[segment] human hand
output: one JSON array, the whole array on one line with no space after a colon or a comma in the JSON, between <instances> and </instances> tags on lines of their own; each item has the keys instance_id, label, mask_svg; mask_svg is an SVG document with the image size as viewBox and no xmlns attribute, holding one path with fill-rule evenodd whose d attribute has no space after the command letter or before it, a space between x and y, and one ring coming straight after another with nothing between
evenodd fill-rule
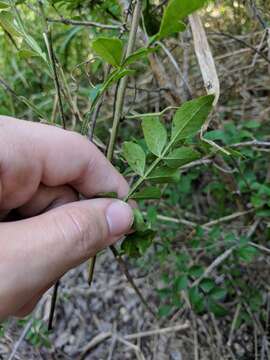
<instances>
[{"instance_id":1,"label":"human hand","mask_svg":"<svg viewBox=\"0 0 270 360\"><path fill-rule=\"evenodd\" d=\"M6 117L0 117L0 217L4 222L0 222L0 320L12 315L25 316L31 312L44 292L67 271L83 262L103 248L113 243L130 230L133 221L132 210L127 204L119 200L107 199L97 199L78 201L78 193L89 199L101 192L116 192L121 199L128 193L128 185L125 180L94 145L81 135L55 127ZM14 209L23 220L9 222L5 220Z\"/></svg>"}]
</instances>

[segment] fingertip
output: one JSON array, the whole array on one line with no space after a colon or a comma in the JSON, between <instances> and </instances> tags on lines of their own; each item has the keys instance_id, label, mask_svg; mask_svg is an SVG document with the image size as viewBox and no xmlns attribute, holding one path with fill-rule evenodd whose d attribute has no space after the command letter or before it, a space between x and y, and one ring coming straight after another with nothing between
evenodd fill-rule
<instances>
[{"instance_id":1,"label":"fingertip","mask_svg":"<svg viewBox=\"0 0 270 360\"><path fill-rule=\"evenodd\" d=\"M106 217L109 229L110 235L113 236L120 236L125 234L129 231L132 226L133 222L133 212L131 208L128 204L124 202L119 200L115 200L107 207L106 212Z\"/></svg>"}]
</instances>

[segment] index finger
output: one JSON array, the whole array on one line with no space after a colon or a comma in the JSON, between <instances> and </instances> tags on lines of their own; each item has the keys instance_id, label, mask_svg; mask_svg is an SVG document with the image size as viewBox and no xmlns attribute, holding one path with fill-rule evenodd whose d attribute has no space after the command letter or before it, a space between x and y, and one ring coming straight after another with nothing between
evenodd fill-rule
<instances>
[{"instance_id":1,"label":"index finger","mask_svg":"<svg viewBox=\"0 0 270 360\"><path fill-rule=\"evenodd\" d=\"M40 183L50 186L69 184L86 197L91 197L100 192L116 192L120 198L125 196L128 191L128 185L126 181L97 148L86 138L74 132L68 131L52 126L20 120L8 117L0 117L0 200L1 208L18 207L27 201L35 192Z\"/></svg>"}]
</instances>

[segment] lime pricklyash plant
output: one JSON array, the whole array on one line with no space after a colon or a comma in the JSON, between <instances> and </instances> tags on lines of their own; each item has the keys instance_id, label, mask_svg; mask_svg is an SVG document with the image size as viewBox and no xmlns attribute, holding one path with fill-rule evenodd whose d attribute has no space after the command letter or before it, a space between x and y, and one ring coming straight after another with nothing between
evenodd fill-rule
<instances>
[{"instance_id":1,"label":"lime pricklyash plant","mask_svg":"<svg viewBox=\"0 0 270 360\"><path fill-rule=\"evenodd\" d=\"M115 103L113 123L107 153L108 160L112 161L116 139L119 127L120 120L122 116L125 93L127 85L127 77L135 72L128 67L139 60L146 59L148 55L157 50L156 41L175 34L180 31L184 31L186 26L183 21L188 15L200 8L208 1L206 0L170 0L165 8L159 30L147 43L145 47L140 48L134 52L133 50L141 16L143 1L136 1L127 45L126 52L124 52L124 43L121 39L112 37L99 37L94 40L92 44L93 51L105 61L114 68L114 69L105 81L94 88L94 95L91 106L90 113L91 115L97 106L103 95L112 84L118 82L117 91L115 97ZM145 160L145 156L139 146L135 150L136 144L124 144L124 152L131 166L132 160L137 150L141 157L134 161L140 164L135 173L141 176L125 200L129 199L141 184L152 176L152 181L160 182L163 177L163 182L178 178L176 172L169 164L175 164L174 157L179 157L183 156L185 151L187 157L191 149L176 149L175 153L169 153L173 148L175 142L179 140L175 131L179 122L176 116L172 130L172 137L166 146L167 135L165 129L158 120L153 123L154 118L150 119L148 114L146 114L147 120L143 121L143 127L145 136L150 147L150 151L158 157L144 174ZM92 282L96 256L90 260L88 282ZM157 126L160 132L156 142L151 136L152 128L151 124ZM86 118L82 125L81 131L82 135L88 133L89 118ZM161 167L157 168L161 161L165 161L167 155L172 157L167 159L167 167ZM95 122L93 119L91 135L94 133ZM183 138L187 137L183 128Z\"/></svg>"},{"instance_id":2,"label":"lime pricklyash plant","mask_svg":"<svg viewBox=\"0 0 270 360\"><path fill-rule=\"evenodd\" d=\"M125 200L132 199L138 200L153 199L159 199L161 196L161 190L157 187L144 187L146 182L152 184L163 184L180 181L180 173L179 168L199 158L201 154L191 146L186 145L185 141L198 133L206 120L212 108L214 97L213 95L207 95L185 103L177 110L173 118L169 137L165 127L160 120L159 116L155 116L146 114L140 116L142 119L142 127L145 143L150 154L151 162L147 163L147 157L145 152L141 146L134 142L124 142L122 151L123 155L131 169L138 177ZM135 216L135 228L136 232L126 237L121 246L122 250L129 255L142 255L147 247L150 244L154 234L144 222L140 213L136 209Z\"/></svg>"}]
</instances>

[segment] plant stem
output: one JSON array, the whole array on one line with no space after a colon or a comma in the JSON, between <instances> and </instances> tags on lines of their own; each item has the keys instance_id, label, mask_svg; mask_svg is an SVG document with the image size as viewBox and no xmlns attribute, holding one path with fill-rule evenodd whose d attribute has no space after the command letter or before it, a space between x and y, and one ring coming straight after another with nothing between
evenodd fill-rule
<instances>
[{"instance_id":1,"label":"plant stem","mask_svg":"<svg viewBox=\"0 0 270 360\"><path fill-rule=\"evenodd\" d=\"M66 124L63 106L63 103L61 93L60 84L57 72L56 63L55 57L53 49L51 33L49 29L48 28L44 34L45 41L47 46L50 60L52 67L54 79L55 87L57 94L59 105L59 109L63 128L66 129Z\"/></svg>"},{"instance_id":2,"label":"plant stem","mask_svg":"<svg viewBox=\"0 0 270 360\"><path fill-rule=\"evenodd\" d=\"M127 85L127 77L125 77L120 80L119 87L117 94L115 110L112 129L109 143L108 147L107 158L111 161L113 157L114 148L118 131L119 123L122 115L125 93ZM134 11L132 19L131 29L129 35L128 43L126 52L125 57L126 58L131 55L135 44L137 31L139 23L140 16L141 10L141 0L137 0Z\"/></svg>"},{"instance_id":3,"label":"plant stem","mask_svg":"<svg viewBox=\"0 0 270 360\"><path fill-rule=\"evenodd\" d=\"M162 152L160 156L156 158L156 159L150 166L144 174L144 175L137 180L130 190L124 201L127 201L134 193L138 188L147 178L155 168L164 158L167 154L173 144L175 140L176 136L168 143L168 144Z\"/></svg>"},{"instance_id":4,"label":"plant stem","mask_svg":"<svg viewBox=\"0 0 270 360\"><path fill-rule=\"evenodd\" d=\"M115 25L103 24L97 22L89 21L79 21L71 19L61 18L57 19L53 18L47 18L47 21L53 23L61 23L67 25L80 26L91 27L95 27L108 30L121 30L123 26L119 25Z\"/></svg>"},{"instance_id":5,"label":"plant stem","mask_svg":"<svg viewBox=\"0 0 270 360\"><path fill-rule=\"evenodd\" d=\"M126 78L121 79L119 85L116 97L114 116L111 134L108 147L107 154L107 159L111 162L113 158L114 149L120 121L123 109L124 99L127 83L127 76ZM135 44L137 31L139 23L140 16L141 10L141 0L137 0L133 15L130 33L129 32L129 36L125 58L131 55ZM89 267L88 282L90 286L93 278L95 260L96 262L96 256L95 256L89 260ZM119 259L119 255L116 249L112 245L111 249L116 258Z\"/></svg>"},{"instance_id":6,"label":"plant stem","mask_svg":"<svg viewBox=\"0 0 270 360\"><path fill-rule=\"evenodd\" d=\"M56 64L56 59L53 48L53 43L50 29L49 28L44 11L43 5L42 1L39 1L39 6L43 23L44 28L44 32L43 34L49 57L53 73L53 78L56 91L58 99L59 107L60 114L63 128L66 129L66 124L62 99L60 83L58 76ZM54 286L53 295L51 301L50 313L49 317L48 326L48 330L51 330L53 321L58 292L59 285L61 280L58 279Z\"/></svg>"},{"instance_id":7,"label":"plant stem","mask_svg":"<svg viewBox=\"0 0 270 360\"><path fill-rule=\"evenodd\" d=\"M128 194L125 198L124 201L128 201L129 199L143 182L147 179L148 175L150 175L150 174L155 168L163 158L164 157L158 157L150 166L143 176L138 179L135 183L130 190Z\"/></svg>"},{"instance_id":8,"label":"plant stem","mask_svg":"<svg viewBox=\"0 0 270 360\"><path fill-rule=\"evenodd\" d=\"M61 94L61 90L60 83L57 71L55 54L54 53L53 46L52 37L50 29L46 20L46 17L44 13L43 5L41 1L39 1L39 5L42 17L42 19L44 26L44 34L43 34L45 42L48 52L49 58L51 65L53 74L53 78L55 87L57 94L59 105L59 109L63 128L66 129L66 122L64 112L63 103Z\"/></svg>"},{"instance_id":9,"label":"plant stem","mask_svg":"<svg viewBox=\"0 0 270 360\"><path fill-rule=\"evenodd\" d=\"M149 312L155 317L156 317L156 315L152 308L150 307L138 288L128 270L126 264L119 253L114 246L110 246L110 248L121 269L122 271L125 275L130 284L140 299L142 303Z\"/></svg>"},{"instance_id":10,"label":"plant stem","mask_svg":"<svg viewBox=\"0 0 270 360\"><path fill-rule=\"evenodd\" d=\"M58 290L60 284L60 280L58 279L55 284L54 287L53 293L51 301L51 305L50 310L48 324L48 330L52 330L53 326L53 321L55 309L56 302L57 298Z\"/></svg>"}]
</instances>

